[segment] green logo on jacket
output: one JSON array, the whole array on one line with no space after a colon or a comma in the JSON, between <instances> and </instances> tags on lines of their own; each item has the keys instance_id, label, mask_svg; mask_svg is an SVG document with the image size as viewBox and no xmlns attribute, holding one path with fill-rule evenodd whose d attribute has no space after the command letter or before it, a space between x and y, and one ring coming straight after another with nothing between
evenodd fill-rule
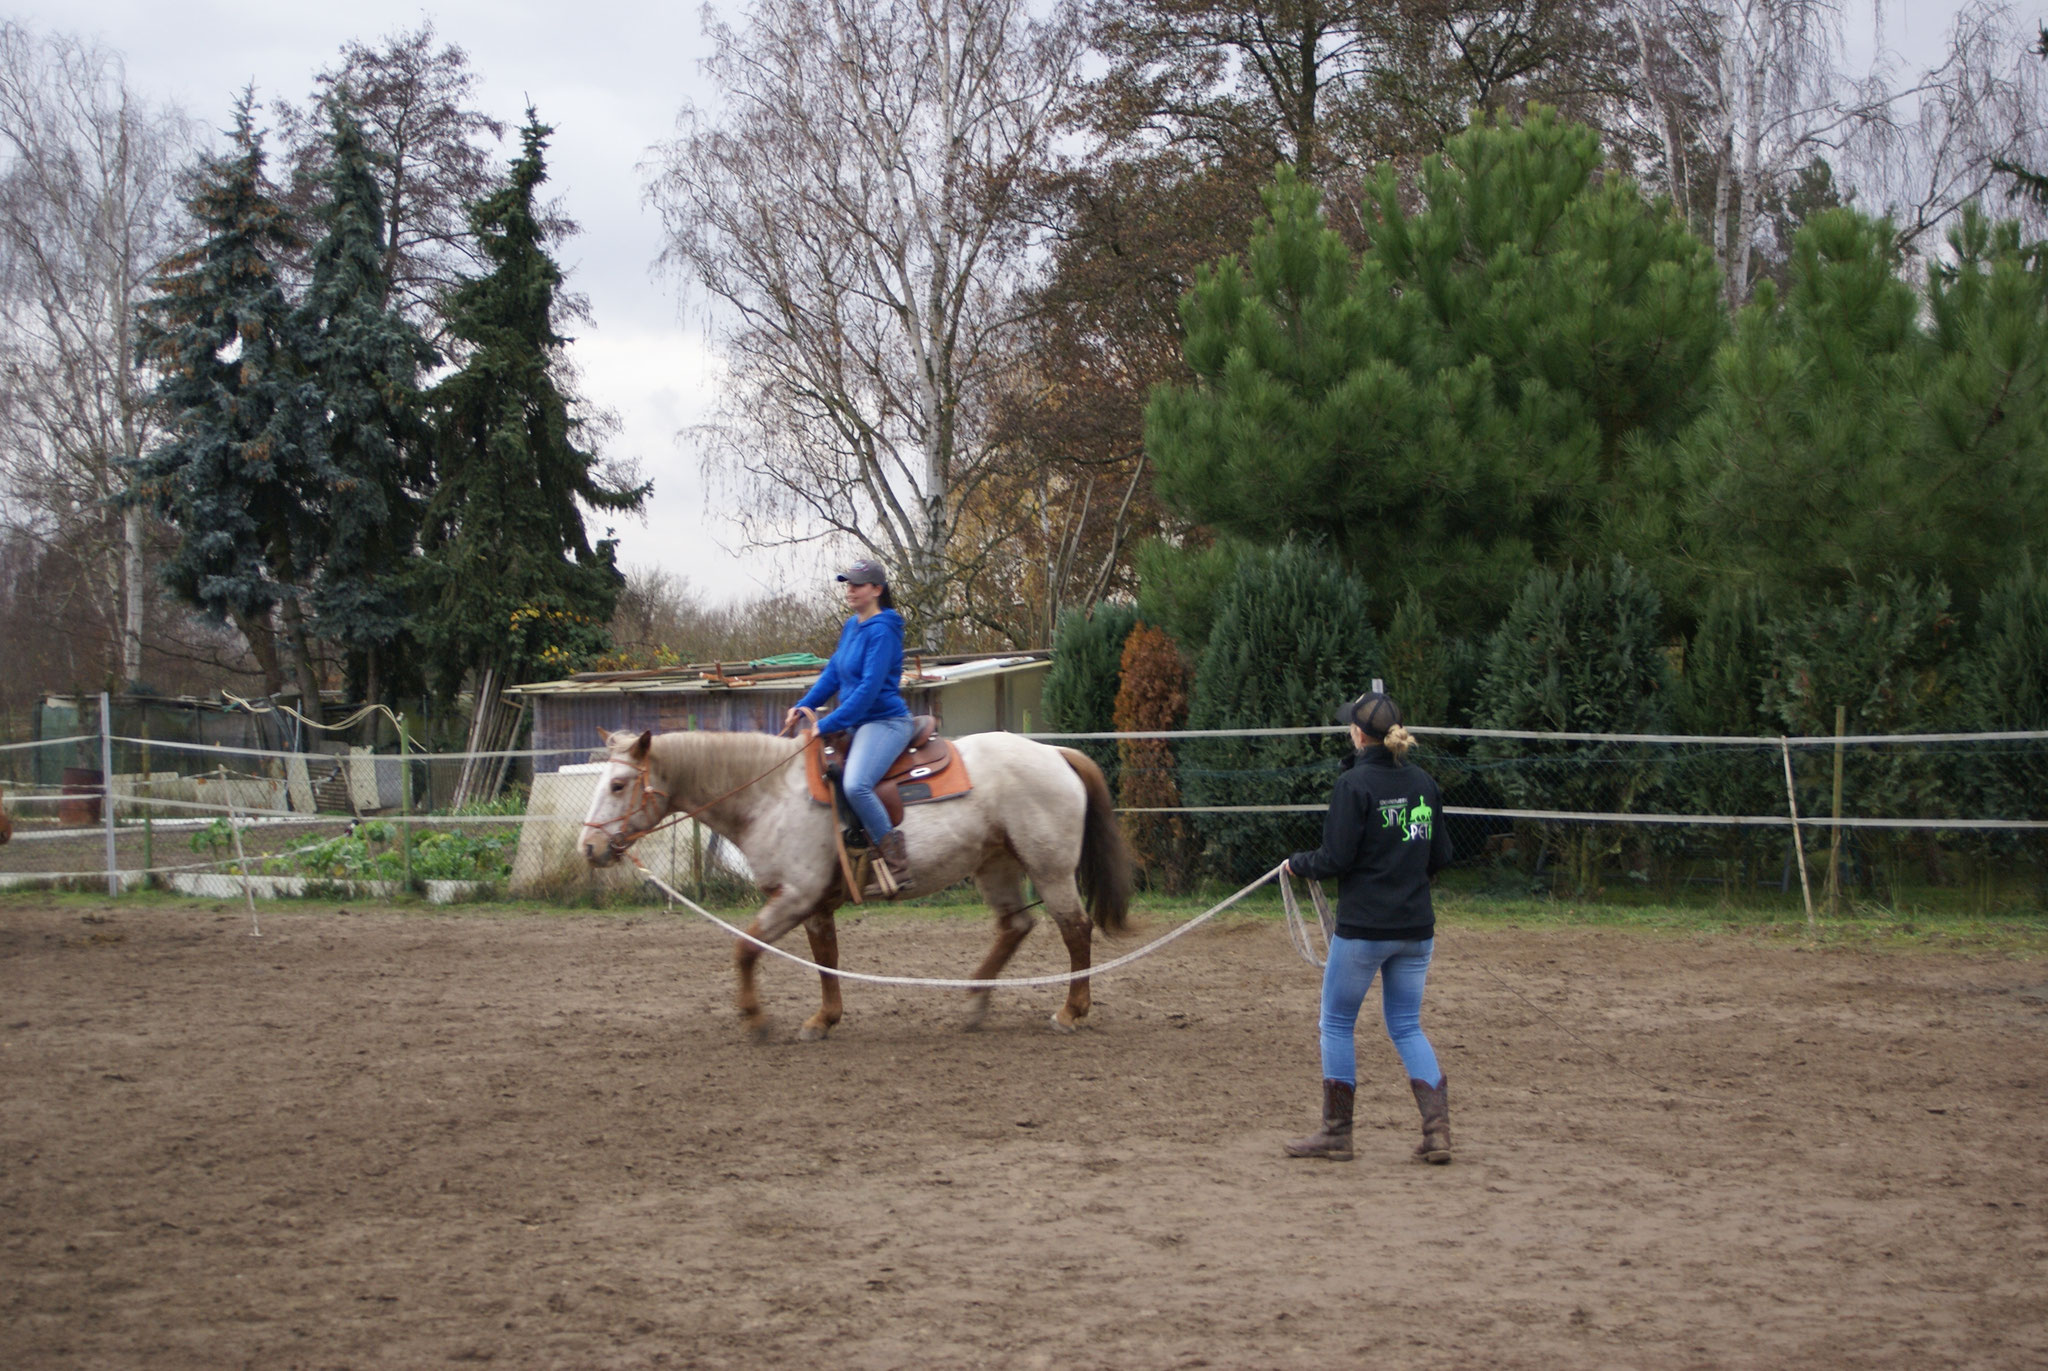
<instances>
[{"instance_id":1,"label":"green logo on jacket","mask_svg":"<svg viewBox=\"0 0 2048 1371\"><path fill-rule=\"evenodd\" d=\"M1433 822L1434 812L1425 799L1419 799L1412 805L1404 798L1383 801L1380 806L1384 828L1400 828L1402 842L1429 841L1433 836Z\"/></svg>"}]
</instances>

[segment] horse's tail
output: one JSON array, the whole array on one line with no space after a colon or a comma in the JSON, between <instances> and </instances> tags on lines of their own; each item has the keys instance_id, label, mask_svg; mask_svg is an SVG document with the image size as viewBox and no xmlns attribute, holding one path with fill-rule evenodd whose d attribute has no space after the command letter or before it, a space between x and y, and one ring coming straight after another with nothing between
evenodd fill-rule
<instances>
[{"instance_id":1,"label":"horse's tail","mask_svg":"<svg viewBox=\"0 0 2048 1371\"><path fill-rule=\"evenodd\" d=\"M1083 782L1087 796L1082 849L1076 876L1080 892L1096 926L1107 931L1122 931L1126 921L1133 881L1131 857L1114 810L1114 803L1102 771L1092 759L1075 749L1058 749Z\"/></svg>"}]
</instances>

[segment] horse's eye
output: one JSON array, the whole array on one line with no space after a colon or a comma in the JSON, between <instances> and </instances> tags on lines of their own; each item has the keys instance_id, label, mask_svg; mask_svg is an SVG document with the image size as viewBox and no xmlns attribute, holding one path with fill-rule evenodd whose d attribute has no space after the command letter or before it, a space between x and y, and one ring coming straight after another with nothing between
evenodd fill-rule
<instances>
[{"instance_id":1,"label":"horse's eye","mask_svg":"<svg viewBox=\"0 0 2048 1371\"><path fill-rule=\"evenodd\" d=\"M613 793L620 793L623 789L623 782L615 780L611 784L610 788Z\"/></svg>"}]
</instances>

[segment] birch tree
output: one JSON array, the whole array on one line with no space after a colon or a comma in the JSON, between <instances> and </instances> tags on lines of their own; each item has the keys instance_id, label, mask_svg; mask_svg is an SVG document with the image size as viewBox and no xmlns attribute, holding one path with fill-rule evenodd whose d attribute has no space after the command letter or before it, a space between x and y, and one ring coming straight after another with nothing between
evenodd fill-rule
<instances>
[{"instance_id":1,"label":"birch tree","mask_svg":"<svg viewBox=\"0 0 2048 1371\"><path fill-rule=\"evenodd\" d=\"M1979 0L1960 11L1936 60L1912 67L1910 78L1896 79L1885 54L1860 76L1845 71L1844 7L1839 0L1626 0L1645 110L1661 154L1665 189L1709 239L1721 269L1726 303L1732 310L1747 301L1756 272L1755 255L1761 213L1769 199L1818 158L1825 158L1860 194L1861 202L1890 216L1903 249L1993 187L1996 161L2027 156L2048 142L2038 73L2010 40L2017 27L2008 6Z\"/></svg>"},{"instance_id":2,"label":"birch tree","mask_svg":"<svg viewBox=\"0 0 2048 1371\"><path fill-rule=\"evenodd\" d=\"M1892 97L1876 83L1852 87L1841 77L1842 13L1835 0L1631 0L1628 11L1668 190L1674 201L1703 226L1722 276L1724 300L1732 310L1748 300L1758 219L1768 193L1816 156L1843 145L1853 124L1883 117Z\"/></svg>"},{"instance_id":3,"label":"birch tree","mask_svg":"<svg viewBox=\"0 0 2048 1371\"><path fill-rule=\"evenodd\" d=\"M743 502L750 539L766 544L830 537L882 558L933 648L962 613L963 568L981 549L959 547L962 510L999 467L1000 447L991 411L1020 346L1024 293L1037 260L1033 173L1047 160L1054 113L1068 94L1078 52L1077 25L1064 7L1035 18L1019 0L759 0L740 29L714 23L709 73L724 97L718 111L683 110L676 139L656 148L648 194L665 219L667 261L711 301L731 371L730 402L711 433L710 459Z\"/></svg>"},{"instance_id":4,"label":"birch tree","mask_svg":"<svg viewBox=\"0 0 2048 1371\"><path fill-rule=\"evenodd\" d=\"M192 145L192 128L176 109L152 104L130 90L119 55L88 41L61 35L39 36L10 21L0 25L0 479L15 519L45 546L60 546L85 573L78 587L99 619L117 627L118 653L105 667L129 683L140 677L146 590L144 509L120 504L128 486L127 468L151 442L156 420L132 342L134 306L182 230L175 178Z\"/></svg>"}]
</instances>

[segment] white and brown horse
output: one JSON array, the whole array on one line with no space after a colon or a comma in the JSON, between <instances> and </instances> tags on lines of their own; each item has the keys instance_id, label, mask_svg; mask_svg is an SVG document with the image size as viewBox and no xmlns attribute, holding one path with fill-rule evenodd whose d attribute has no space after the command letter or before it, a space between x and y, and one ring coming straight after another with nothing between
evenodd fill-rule
<instances>
[{"instance_id":1,"label":"white and brown horse","mask_svg":"<svg viewBox=\"0 0 2048 1371\"><path fill-rule=\"evenodd\" d=\"M972 979L994 979L1034 925L1023 887L1028 875L1065 940L1074 972L1090 968L1092 927L1114 931L1124 927L1131 885L1130 860L1102 772L1087 756L1006 733L987 733L952 740L974 783L967 795L906 809L902 828L916 893L930 893L971 877L996 915L996 939ZM803 923L816 964L838 967L834 911L847 900L834 841L835 812L809 798L800 755L803 743L762 733L607 734L610 753L580 839L586 860L600 868L619 862L632 842L671 814L691 814L742 851L766 899L747 931L771 944ZM737 942L738 1006L745 1026L758 1037L767 1031L753 976L760 949ZM822 975L822 1006L802 1027L804 1039L824 1038L842 1017L839 977ZM1090 1012L1089 980L1074 979L1052 1023L1069 1032ZM967 1028L978 1026L987 1012L989 991L971 991Z\"/></svg>"}]
</instances>

